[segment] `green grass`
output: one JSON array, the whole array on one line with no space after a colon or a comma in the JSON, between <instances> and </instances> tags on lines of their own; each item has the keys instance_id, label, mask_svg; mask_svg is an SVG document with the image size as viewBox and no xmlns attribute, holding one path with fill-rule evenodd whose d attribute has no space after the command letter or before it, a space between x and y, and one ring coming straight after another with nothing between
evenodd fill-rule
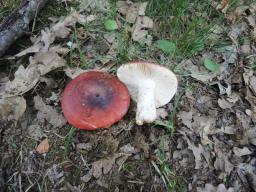
<instances>
[{"instance_id":1,"label":"green grass","mask_svg":"<svg viewBox=\"0 0 256 192\"><path fill-rule=\"evenodd\" d=\"M76 1L72 1L68 2L67 7L63 1L62 3L55 0L48 0L48 1L44 8L41 10L36 19L35 27L34 31L36 32L41 30L42 28L49 27L49 24L52 22L48 19L51 17L55 17L58 18L62 16L65 16L69 14L71 10L71 6L72 8L76 8L78 7L78 3Z\"/></svg>"},{"instance_id":2,"label":"green grass","mask_svg":"<svg viewBox=\"0 0 256 192\"><path fill-rule=\"evenodd\" d=\"M81 42L78 40L77 35L77 31L75 26L74 29L74 35L75 43L76 43L79 54L79 56L81 63L82 67L87 69L89 67L85 57L81 49Z\"/></svg>"},{"instance_id":3,"label":"green grass","mask_svg":"<svg viewBox=\"0 0 256 192\"><path fill-rule=\"evenodd\" d=\"M155 125L161 126L165 128L168 134L172 135L174 134L176 130L175 125L174 123L177 111L177 108L180 103L182 97L185 93L187 90L191 88L191 85L187 85L179 94L175 96L174 101L173 107L172 111L171 111L167 121L159 120L155 121Z\"/></svg>"},{"instance_id":4,"label":"green grass","mask_svg":"<svg viewBox=\"0 0 256 192\"><path fill-rule=\"evenodd\" d=\"M68 133L65 138L64 145L65 150L64 151L64 156L67 157L70 149L70 146L72 142L74 136L77 129L73 127L70 127L70 129Z\"/></svg>"},{"instance_id":5,"label":"green grass","mask_svg":"<svg viewBox=\"0 0 256 192\"><path fill-rule=\"evenodd\" d=\"M210 30L213 26L209 18L208 18L212 11L212 8L208 1L201 2L200 0L191 1L189 0L164 0L160 1L154 0L150 0L148 6L147 10L147 14L153 18L158 24L158 31L157 35L163 38L168 39L174 42L178 48L177 55L188 57L194 56L204 49L207 43L207 38L210 33Z\"/></svg>"},{"instance_id":6,"label":"green grass","mask_svg":"<svg viewBox=\"0 0 256 192\"><path fill-rule=\"evenodd\" d=\"M187 191L186 186L184 182L181 177L178 176L173 169L173 168L170 163L169 164L166 160L166 157L164 149L164 144L166 139L170 139L169 138L168 136L162 136L159 141L158 148L156 151L157 163L153 161L151 162L156 171L161 177L166 187L168 192L183 192Z\"/></svg>"},{"instance_id":7,"label":"green grass","mask_svg":"<svg viewBox=\"0 0 256 192\"><path fill-rule=\"evenodd\" d=\"M0 23L3 19L3 18L7 16L14 10L18 7L21 1L22 0L4 0L0 1Z\"/></svg>"}]
</instances>

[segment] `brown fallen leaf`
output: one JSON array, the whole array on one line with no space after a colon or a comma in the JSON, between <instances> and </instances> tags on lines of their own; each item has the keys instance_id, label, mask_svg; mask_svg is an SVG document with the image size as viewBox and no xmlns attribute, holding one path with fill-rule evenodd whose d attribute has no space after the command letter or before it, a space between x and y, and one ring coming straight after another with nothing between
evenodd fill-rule
<instances>
[{"instance_id":1,"label":"brown fallen leaf","mask_svg":"<svg viewBox=\"0 0 256 192\"><path fill-rule=\"evenodd\" d=\"M49 146L50 148L48 138L45 138L45 139L41 141L41 143L37 146L36 151L40 154L47 153L49 150Z\"/></svg>"},{"instance_id":2,"label":"brown fallen leaf","mask_svg":"<svg viewBox=\"0 0 256 192\"><path fill-rule=\"evenodd\" d=\"M217 131L216 127L215 129L216 120L215 118L207 116L202 115L195 110L196 109L192 109L188 112L184 111L180 111L178 114L178 118L181 119L182 123L188 127L192 132L197 134L200 135L201 141L203 145L205 145L211 143L211 142L208 137L210 135L212 135L216 133Z\"/></svg>"},{"instance_id":3,"label":"brown fallen leaf","mask_svg":"<svg viewBox=\"0 0 256 192\"><path fill-rule=\"evenodd\" d=\"M41 139L42 138L46 136L43 131L41 126L38 124L36 120L34 120L33 124L29 125L28 129L27 127L27 132L26 132L28 135L29 136L35 140L40 141Z\"/></svg>"},{"instance_id":4,"label":"brown fallen leaf","mask_svg":"<svg viewBox=\"0 0 256 192\"><path fill-rule=\"evenodd\" d=\"M74 68L66 67L64 70L65 74L70 78L73 79L79 75L87 71L88 70L83 70L83 69L76 67L78 68Z\"/></svg>"},{"instance_id":5,"label":"brown fallen leaf","mask_svg":"<svg viewBox=\"0 0 256 192\"><path fill-rule=\"evenodd\" d=\"M122 153L129 154L133 154L138 153L138 150L133 147L130 143L129 143L125 145L121 147L120 146L120 150Z\"/></svg>"},{"instance_id":6,"label":"brown fallen leaf","mask_svg":"<svg viewBox=\"0 0 256 192\"><path fill-rule=\"evenodd\" d=\"M157 111L157 119L166 119L167 118L169 114L167 110L168 109L162 108L158 108Z\"/></svg>"},{"instance_id":7,"label":"brown fallen leaf","mask_svg":"<svg viewBox=\"0 0 256 192\"><path fill-rule=\"evenodd\" d=\"M219 141L216 137L213 137L215 145L214 146L215 157L216 157L214 164L214 168L218 171L221 171L223 173L223 177L225 174L229 175L235 166L230 162L230 156L232 152L230 151L226 147L223 142Z\"/></svg>"},{"instance_id":8,"label":"brown fallen leaf","mask_svg":"<svg viewBox=\"0 0 256 192\"><path fill-rule=\"evenodd\" d=\"M204 83L212 81L213 78L217 76L217 74L211 73L206 70L202 65L198 65L194 64L190 59L182 61L179 65L181 66L181 64L184 69L187 69L190 74L190 76L194 78L199 81L204 82Z\"/></svg>"},{"instance_id":9,"label":"brown fallen leaf","mask_svg":"<svg viewBox=\"0 0 256 192\"><path fill-rule=\"evenodd\" d=\"M244 185L248 186L247 190L245 191L256 191L256 165L255 167L256 159L254 158L248 163L242 163L238 165L236 169L236 173L238 176L239 180L241 180L243 184Z\"/></svg>"},{"instance_id":10,"label":"brown fallen leaf","mask_svg":"<svg viewBox=\"0 0 256 192\"><path fill-rule=\"evenodd\" d=\"M0 96L6 97L10 97L23 94L30 90L37 84L40 79L40 77L53 70L57 68L62 67L66 65L66 61L57 54L58 53L52 52L39 52L29 59L30 64L25 68L24 66L20 65L14 75L15 78L11 81L6 82L4 86L4 91L0 92Z\"/></svg>"},{"instance_id":11,"label":"brown fallen leaf","mask_svg":"<svg viewBox=\"0 0 256 192\"><path fill-rule=\"evenodd\" d=\"M93 10L93 12L97 11L97 12L101 11L104 12L110 9L110 5L109 1L103 0L81 0L77 1L80 5L79 6L79 10L81 11L85 11L90 12L88 11Z\"/></svg>"},{"instance_id":12,"label":"brown fallen leaf","mask_svg":"<svg viewBox=\"0 0 256 192\"><path fill-rule=\"evenodd\" d=\"M60 167L61 169L60 164L53 164L51 167L46 170L46 175L52 184L56 184L57 183L59 184L63 182L65 178L64 172L62 168L61 170Z\"/></svg>"},{"instance_id":13,"label":"brown fallen leaf","mask_svg":"<svg viewBox=\"0 0 256 192\"><path fill-rule=\"evenodd\" d=\"M130 23L134 24L132 28L132 39L143 44L151 44L151 40L150 36L146 36L148 35L148 29L152 29L153 27L153 20L145 15L146 8L147 6L147 2L139 3L133 3L130 1L118 1L117 3L117 7L119 12L126 17L126 21Z\"/></svg>"},{"instance_id":14,"label":"brown fallen leaf","mask_svg":"<svg viewBox=\"0 0 256 192\"><path fill-rule=\"evenodd\" d=\"M233 151L236 156L242 157L240 156L250 155L252 152L246 147L241 148L235 147L234 146Z\"/></svg>"},{"instance_id":15,"label":"brown fallen leaf","mask_svg":"<svg viewBox=\"0 0 256 192\"><path fill-rule=\"evenodd\" d=\"M6 97L10 97L18 95L21 95L32 89L40 79L40 74L36 66L33 66L25 68L21 64L15 73L14 72L14 77L15 77L12 81L8 81L4 86L4 92L3 90L0 94L0 96Z\"/></svg>"},{"instance_id":16,"label":"brown fallen leaf","mask_svg":"<svg viewBox=\"0 0 256 192\"><path fill-rule=\"evenodd\" d=\"M218 99L218 105L223 109L230 109L235 105L229 102L225 99L224 98L222 99Z\"/></svg>"},{"instance_id":17,"label":"brown fallen leaf","mask_svg":"<svg viewBox=\"0 0 256 192\"><path fill-rule=\"evenodd\" d=\"M98 178L102 176L102 174L106 174L109 173L116 161L116 159L124 155L120 153L117 153L113 155L112 156L101 159L92 163L92 167L90 171L90 174L96 178Z\"/></svg>"},{"instance_id":18,"label":"brown fallen leaf","mask_svg":"<svg viewBox=\"0 0 256 192\"><path fill-rule=\"evenodd\" d=\"M204 149L202 145L200 144L197 146L188 139L189 138L185 136L184 138L187 142L188 146L188 150L189 148L193 153L195 160L195 168L193 169L200 169L202 164L203 158L202 156L204 152Z\"/></svg>"},{"instance_id":19,"label":"brown fallen leaf","mask_svg":"<svg viewBox=\"0 0 256 192\"><path fill-rule=\"evenodd\" d=\"M143 16L145 15L145 11L147 6L147 2L139 3L133 3L130 1L118 1L117 4L118 11L123 15L126 16L126 21L130 23L135 23L137 16Z\"/></svg>"},{"instance_id":20,"label":"brown fallen leaf","mask_svg":"<svg viewBox=\"0 0 256 192\"><path fill-rule=\"evenodd\" d=\"M23 97L19 96L13 96L15 97L5 98L0 99L0 121L3 120L8 121L12 120L16 120L17 121L22 116L26 109L26 101Z\"/></svg>"},{"instance_id":21,"label":"brown fallen leaf","mask_svg":"<svg viewBox=\"0 0 256 192\"><path fill-rule=\"evenodd\" d=\"M62 20L61 20L54 24L52 26L50 29L41 30L41 34L35 39L33 41L33 45L24 50L17 54L13 57L8 58L13 59L26 55L30 53L45 52L49 51L50 45L54 42L56 38L65 38L70 34L71 30L68 28L78 22L81 23L89 22L95 19L90 15L86 17L82 15L77 12L73 12Z\"/></svg>"},{"instance_id":22,"label":"brown fallen leaf","mask_svg":"<svg viewBox=\"0 0 256 192\"><path fill-rule=\"evenodd\" d=\"M135 145L138 149L142 149L144 153L144 154L147 158L149 154L149 145L145 140L145 136L142 134L138 132L137 131L135 138Z\"/></svg>"},{"instance_id":23,"label":"brown fallen leaf","mask_svg":"<svg viewBox=\"0 0 256 192\"><path fill-rule=\"evenodd\" d=\"M177 116L178 116L179 119L181 119L182 123L187 126L187 127L191 129L192 127L193 116L193 112L192 110L188 112L186 111L180 111Z\"/></svg>"},{"instance_id":24,"label":"brown fallen leaf","mask_svg":"<svg viewBox=\"0 0 256 192\"><path fill-rule=\"evenodd\" d=\"M48 105L45 104L40 96L35 96L34 99L35 109L39 110L38 111L37 116L38 121L40 122L44 122L44 120L45 120L51 124L52 126L57 127L61 127L65 125L66 124L66 120L63 115L58 113L52 106Z\"/></svg>"},{"instance_id":25,"label":"brown fallen leaf","mask_svg":"<svg viewBox=\"0 0 256 192\"><path fill-rule=\"evenodd\" d=\"M60 67L64 67L66 65L66 61L62 58L56 53L52 52L39 52L41 53L37 53L32 57L30 57L30 66L33 65L37 65L37 67L39 71L41 76L44 75L53 70Z\"/></svg>"},{"instance_id":26,"label":"brown fallen leaf","mask_svg":"<svg viewBox=\"0 0 256 192\"><path fill-rule=\"evenodd\" d=\"M228 188L227 190L224 184L220 184L216 187L209 183L206 183L204 187L204 188L197 187L199 188L197 188L197 192L234 192L234 189L232 188Z\"/></svg>"},{"instance_id":27,"label":"brown fallen leaf","mask_svg":"<svg viewBox=\"0 0 256 192\"><path fill-rule=\"evenodd\" d=\"M143 38L147 36L148 32L148 29L152 29L153 27L153 20L150 18L146 16L138 16L136 22L133 27L132 38L135 41L139 41L143 39Z\"/></svg>"}]
</instances>

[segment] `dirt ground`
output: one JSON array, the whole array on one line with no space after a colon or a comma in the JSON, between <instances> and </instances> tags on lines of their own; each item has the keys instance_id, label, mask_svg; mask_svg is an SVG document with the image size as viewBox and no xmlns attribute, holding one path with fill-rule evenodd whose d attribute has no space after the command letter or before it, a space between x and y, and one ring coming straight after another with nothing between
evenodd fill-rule
<instances>
[{"instance_id":1,"label":"dirt ground","mask_svg":"<svg viewBox=\"0 0 256 192\"><path fill-rule=\"evenodd\" d=\"M256 106L256 3L249 1L211 1L205 6L205 2L181 0L182 6L174 0L171 4L166 1L149 1L147 5L141 1L131 2L77 0L76 2L62 1L53 1L45 7L31 26L35 30L17 41L0 60L0 191L53 191L128 192L132 191L149 192L163 191L178 192L188 191L197 192L256 192ZM138 126L135 122L136 104L133 100L128 112L123 119L109 128L92 131L79 130L68 124L61 110L60 101L61 95L66 85L79 74L89 69L98 69L116 75L117 68L128 61L149 60L170 68L177 76L179 83L178 91L170 103L157 110L158 118L154 123ZM156 16L152 7L159 11L160 17ZM56 10L54 15L54 6L59 6Z\"/></svg>"}]
</instances>

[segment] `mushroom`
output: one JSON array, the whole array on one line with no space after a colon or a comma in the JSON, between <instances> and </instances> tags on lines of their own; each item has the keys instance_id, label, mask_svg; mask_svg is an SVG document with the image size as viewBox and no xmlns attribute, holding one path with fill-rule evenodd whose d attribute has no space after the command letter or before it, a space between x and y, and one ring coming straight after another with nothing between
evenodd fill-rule
<instances>
[{"instance_id":1,"label":"mushroom","mask_svg":"<svg viewBox=\"0 0 256 192\"><path fill-rule=\"evenodd\" d=\"M178 83L177 79L174 73L165 67L155 63L147 62L141 61L143 62L137 61L139 62L132 62L122 65L117 71L117 75L120 80L127 86L131 96L133 100L137 101L136 123L139 125L143 125L144 122L149 123L153 122L157 117L156 109L168 103L172 99L176 92Z\"/></svg>"},{"instance_id":2,"label":"mushroom","mask_svg":"<svg viewBox=\"0 0 256 192\"><path fill-rule=\"evenodd\" d=\"M128 90L126 86L114 76L104 72L96 71L89 71L84 73L83 73L71 81L66 87L63 93L61 101L61 105L64 115L69 123L73 125L74 127L87 130L94 130L100 128L108 128L113 124L118 121L127 113L130 103L130 98Z\"/></svg>"}]
</instances>

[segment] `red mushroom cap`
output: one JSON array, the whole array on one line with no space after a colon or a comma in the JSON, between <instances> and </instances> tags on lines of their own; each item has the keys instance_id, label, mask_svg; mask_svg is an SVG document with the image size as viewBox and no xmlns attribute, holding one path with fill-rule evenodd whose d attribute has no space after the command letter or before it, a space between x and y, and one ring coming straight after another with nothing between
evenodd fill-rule
<instances>
[{"instance_id":1,"label":"red mushroom cap","mask_svg":"<svg viewBox=\"0 0 256 192\"><path fill-rule=\"evenodd\" d=\"M61 104L64 115L69 123L78 128L88 130L94 130L100 128L105 128L109 127L113 124L118 121L127 113L130 103L130 98L128 90L124 84L115 77L107 73L98 71L90 71L82 74L77 77L70 82L66 87L63 93Z\"/></svg>"}]
</instances>

